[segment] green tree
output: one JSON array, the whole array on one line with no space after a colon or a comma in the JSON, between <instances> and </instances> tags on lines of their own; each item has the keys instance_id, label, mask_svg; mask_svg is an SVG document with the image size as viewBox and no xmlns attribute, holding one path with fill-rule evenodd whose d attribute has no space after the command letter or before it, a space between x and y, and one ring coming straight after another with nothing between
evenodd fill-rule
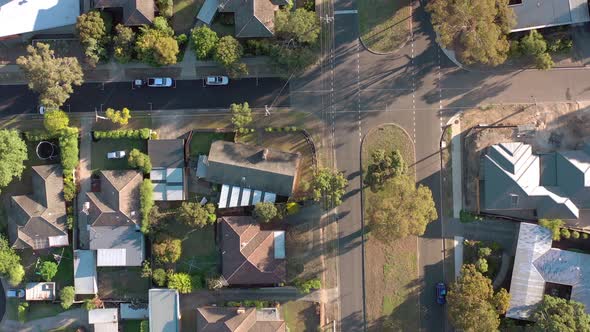
<instances>
[{"instance_id":1,"label":"green tree","mask_svg":"<svg viewBox=\"0 0 590 332\"><path fill-rule=\"evenodd\" d=\"M83 46L87 61L91 66L95 66L101 59L105 59L107 54L105 46L109 41L107 28L102 15L99 11L91 11L77 17L76 29L81 42Z\"/></svg>"},{"instance_id":2,"label":"green tree","mask_svg":"<svg viewBox=\"0 0 590 332\"><path fill-rule=\"evenodd\" d=\"M40 103L50 109L54 109L63 105L73 91L73 85L80 86L83 81L83 73L77 59L73 57L55 57L54 53L47 44L40 43L36 43L35 46L28 45L27 49L28 55L18 57L17 63L23 71L28 81L28 87L35 92L39 93Z\"/></svg>"},{"instance_id":3,"label":"green tree","mask_svg":"<svg viewBox=\"0 0 590 332\"><path fill-rule=\"evenodd\" d=\"M558 219L540 219L539 221L539 225L548 229L552 232L552 238L554 241L558 241L561 239L560 228L564 226L564 222L562 220Z\"/></svg>"},{"instance_id":4,"label":"green tree","mask_svg":"<svg viewBox=\"0 0 590 332\"><path fill-rule=\"evenodd\" d=\"M166 18L171 18L173 15L173 0L157 0L157 6L159 10L160 15L161 15Z\"/></svg>"},{"instance_id":5,"label":"green tree","mask_svg":"<svg viewBox=\"0 0 590 332\"><path fill-rule=\"evenodd\" d=\"M487 247L482 247L478 249L478 256L481 258L485 258L491 255L492 251L493 250Z\"/></svg>"},{"instance_id":6,"label":"green tree","mask_svg":"<svg viewBox=\"0 0 590 332\"><path fill-rule=\"evenodd\" d=\"M275 218L277 216L278 212L278 211L274 203L268 202L260 202L255 205L254 212L254 216L255 216L257 220L264 222L268 222Z\"/></svg>"},{"instance_id":7,"label":"green tree","mask_svg":"<svg viewBox=\"0 0 590 332\"><path fill-rule=\"evenodd\" d=\"M416 186L413 180L407 176L398 176L387 181L384 185L384 189L370 197L368 213L369 227L370 232L382 241L387 242L399 238L403 238L409 235L423 235L427 225L438 217L430 188L421 185Z\"/></svg>"},{"instance_id":8,"label":"green tree","mask_svg":"<svg viewBox=\"0 0 590 332\"><path fill-rule=\"evenodd\" d=\"M488 263L487 259L483 258L479 258L475 263L475 265L478 271L482 273L484 273L488 272Z\"/></svg>"},{"instance_id":9,"label":"green tree","mask_svg":"<svg viewBox=\"0 0 590 332\"><path fill-rule=\"evenodd\" d=\"M69 126L69 118L67 114L63 111L59 110L51 110L44 113L44 126L47 131L52 135L58 135L61 131Z\"/></svg>"},{"instance_id":10,"label":"green tree","mask_svg":"<svg viewBox=\"0 0 590 332\"><path fill-rule=\"evenodd\" d=\"M25 169L24 161L28 160L26 143L21 139L19 133L15 130L2 129L4 130L0 130L0 190L5 187L15 178L20 180L22 173Z\"/></svg>"},{"instance_id":11,"label":"green tree","mask_svg":"<svg viewBox=\"0 0 590 332\"><path fill-rule=\"evenodd\" d=\"M167 275L163 268L159 268L154 270L153 269L153 273L152 278L154 282L157 286L161 287L165 285L167 280Z\"/></svg>"},{"instance_id":12,"label":"green tree","mask_svg":"<svg viewBox=\"0 0 590 332\"><path fill-rule=\"evenodd\" d=\"M239 62L243 53L242 47L238 41L233 37L228 35L220 38L215 49L214 54L214 60L221 64L223 67L227 68Z\"/></svg>"},{"instance_id":13,"label":"green tree","mask_svg":"<svg viewBox=\"0 0 590 332\"><path fill-rule=\"evenodd\" d=\"M300 43L312 44L316 43L320 33L320 24L318 15L314 11L309 11L303 8L299 8L292 12L290 7L277 11L275 19L275 30L277 34L286 39L293 39Z\"/></svg>"},{"instance_id":14,"label":"green tree","mask_svg":"<svg viewBox=\"0 0 590 332\"><path fill-rule=\"evenodd\" d=\"M153 244L152 250L155 258L158 262L165 263L175 263L180 258L182 251L182 243L180 239L177 239L168 237Z\"/></svg>"},{"instance_id":15,"label":"green tree","mask_svg":"<svg viewBox=\"0 0 590 332\"><path fill-rule=\"evenodd\" d=\"M303 72L318 61L318 53L309 47L305 47L289 48L278 45L272 45L270 52L270 64L274 71L284 78L288 78L294 74L299 74Z\"/></svg>"},{"instance_id":16,"label":"green tree","mask_svg":"<svg viewBox=\"0 0 590 332\"><path fill-rule=\"evenodd\" d=\"M115 35L113 38L113 48L114 56L117 61L121 63L126 63L130 61L133 57L133 48L136 41L136 37L135 33L132 29L121 24L118 24L115 28Z\"/></svg>"},{"instance_id":17,"label":"green tree","mask_svg":"<svg viewBox=\"0 0 590 332\"><path fill-rule=\"evenodd\" d=\"M548 52L547 43L542 35L538 31L533 29L534 30L530 30L529 34L523 37L520 41L519 46L520 44L521 53L528 56L533 58L538 69L545 70L550 69L553 65L553 61L551 57Z\"/></svg>"},{"instance_id":18,"label":"green tree","mask_svg":"<svg viewBox=\"0 0 590 332\"><path fill-rule=\"evenodd\" d=\"M131 151L129 155L128 162L129 166L133 168L137 168L145 174L149 174L152 170L152 166L151 161L149 156L134 148Z\"/></svg>"},{"instance_id":19,"label":"green tree","mask_svg":"<svg viewBox=\"0 0 590 332\"><path fill-rule=\"evenodd\" d=\"M64 194L64 198L67 202L71 202L76 196L77 190L76 185L73 178L73 174L69 173L64 173L63 179L64 181L64 188L63 190Z\"/></svg>"},{"instance_id":20,"label":"green tree","mask_svg":"<svg viewBox=\"0 0 590 332\"><path fill-rule=\"evenodd\" d=\"M61 135L59 138L59 143L61 159L61 163L65 173L72 172L77 166L79 162L78 130L79 129L69 127L61 131Z\"/></svg>"},{"instance_id":21,"label":"green tree","mask_svg":"<svg viewBox=\"0 0 590 332\"><path fill-rule=\"evenodd\" d=\"M537 331L554 331L567 332L590 331L590 316L585 311L585 304L570 300L570 301L560 298L545 295L542 302L536 309L532 316L533 320L537 322L533 326L532 330Z\"/></svg>"},{"instance_id":22,"label":"green tree","mask_svg":"<svg viewBox=\"0 0 590 332\"><path fill-rule=\"evenodd\" d=\"M92 310L97 308L97 298L92 298L94 299L85 299L83 303L83 308L88 311Z\"/></svg>"},{"instance_id":23,"label":"green tree","mask_svg":"<svg viewBox=\"0 0 590 332\"><path fill-rule=\"evenodd\" d=\"M165 35L170 36L174 36L174 30L170 26L167 19L163 17L155 17L152 23L154 28L157 30L162 31Z\"/></svg>"},{"instance_id":24,"label":"green tree","mask_svg":"<svg viewBox=\"0 0 590 332\"><path fill-rule=\"evenodd\" d=\"M43 280L48 282L52 280L55 276L57 272L58 268L58 266L55 262L49 261L44 261L41 265L39 269L39 272Z\"/></svg>"},{"instance_id":25,"label":"green tree","mask_svg":"<svg viewBox=\"0 0 590 332\"><path fill-rule=\"evenodd\" d=\"M183 202L180 209L179 214L179 218L186 224L193 227L199 227L201 228L213 223L216 221L215 212L215 208L213 204L207 207L203 207L200 203L194 202ZM213 206L213 212L210 212L210 207Z\"/></svg>"},{"instance_id":26,"label":"green tree","mask_svg":"<svg viewBox=\"0 0 590 332\"><path fill-rule=\"evenodd\" d=\"M243 128L252 122L252 117L251 110L248 103L244 102L243 104L239 104L233 103L230 106L230 110L232 114L232 123L237 130Z\"/></svg>"},{"instance_id":27,"label":"green tree","mask_svg":"<svg viewBox=\"0 0 590 332\"><path fill-rule=\"evenodd\" d=\"M202 25L202 26L194 28L191 32L192 47L196 55L197 59L203 60L207 59L211 57L219 40L219 38L216 32L212 30L206 25Z\"/></svg>"},{"instance_id":28,"label":"green tree","mask_svg":"<svg viewBox=\"0 0 590 332\"><path fill-rule=\"evenodd\" d=\"M372 154L372 160L367 169L366 183L375 191L376 191L382 188L385 181L393 177L399 176L405 173L406 169L406 165L401 154L398 150L394 150L389 153L382 149L377 149Z\"/></svg>"},{"instance_id":29,"label":"green tree","mask_svg":"<svg viewBox=\"0 0 590 332\"><path fill-rule=\"evenodd\" d=\"M495 298L491 280L479 272L474 265L463 265L461 271L460 277L451 285L447 295L447 311L450 321L456 329L466 331L497 331L500 322L498 310L509 300L510 295L501 291L501 295Z\"/></svg>"},{"instance_id":30,"label":"green tree","mask_svg":"<svg viewBox=\"0 0 590 332\"><path fill-rule=\"evenodd\" d=\"M571 237L571 233L570 233L569 229L565 228L563 228L560 230L561 236L562 238L569 239Z\"/></svg>"},{"instance_id":31,"label":"green tree","mask_svg":"<svg viewBox=\"0 0 590 332\"><path fill-rule=\"evenodd\" d=\"M312 278L314 279L303 280L299 279L295 281L295 286L302 294L306 294L310 293L312 289L321 289L322 286L321 281L319 278Z\"/></svg>"},{"instance_id":32,"label":"green tree","mask_svg":"<svg viewBox=\"0 0 590 332\"><path fill-rule=\"evenodd\" d=\"M112 121L115 124L127 125L129 120L131 117L130 111L128 108L124 108L121 110L116 110L112 108L107 108L106 113L106 117Z\"/></svg>"},{"instance_id":33,"label":"green tree","mask_svg":"<svg viewBox=\"0 0 590 332\"><path fill-rule=\"evenodd\" d=\"M25 273L24 269L21 264L20 258L16 252L10 246L8 242L4 237L5 236L0 235L0 275L4 277L8 278L10 285L15 286L21 283Z\"/></svg>"},{"instance_id":34,"label":"green tree","mask_svg":"<svg viewBox=\"0 0 590 332\"><path fill-rule=\"evenodd\" d=\"M431 18L434 29L438 34L438 40L444 47L453 49L460 60L466 64L477 62L494 66L501 64L506 60L510 45L506 37L516 22L514 13L508 6L508 0L482 0L478 1L458 0L438 0L429 2L426 8L431 14Z\"/></svg>"},{"instance_id":35,"label":"green tree","mask_svg":"<svg viewBox=\"0 0 590 332\"><path fill-rule=\"evenodd\" d=\"M168 288L173 289L177 289L179 293L184 294L192 292L192 280L190 275L186 273L171 273L168 278Z\"/></svg>"},{"instance_id":36,"label":"green tree","mask_svg":"<svg viewBox=\"0 0 590 332\"><path fill-rule=\"evenodd\" d=\"M61 305L64 310L65 310L69 309L72 305L75 299L75 290L73 286L67 286L63 288L62 288L60 292Z\"/></svg>"},{"instance_id":37,"label":"green tree","mask_svg":"<svg viewBox=\"0 0 590 332\"><path fill-rule=\"evenodd\" d=\"M141 223L141 232L145 234L149 233L150 223L150 213L154 207L153 192L153 185L149 179L144 179L140 187L140 211L142 216Z\"/></svg>"},{"instance_id":38,"label":"green tree","mask_svg":"<svg viewBox=\"0 0 590 332\"><path fill-rule=\"evenodd\" d=\"M496 312L500 315L504 315L508 309L509 308L510 302L511 297L507 290L503 288L502 288L494 295L492 303L493 303L496 309Z\"/></svg>"},{"instance_id":39,"label":"green tree","mask_svg":"<svg viewBox=\"0 0 590 332\"><path fill-rule=\"evenodd\" d=\"M339 205L343 202L341 200L348 182L342 173L342 172L337 171L326 168L320 168L315 174L312 182L313 192L313 198L315 201L322 202L325 208L334 207Z\"/></svg>"},{"instance_id":40,"label":"green tree","mask_svg":"<svg viewBox=\"0 0 590 332\"><path fill-rule=\"evenodd\" d=\"M140 34L136 41L135 49L138 59L143 62L155 66L162 66L174 64L177 62L177 56L179 52L179 48L177 40L170 35L168 30L163 30L155 28L149 28L144 26L140 28Z\"/></svg>"}]
</instances>

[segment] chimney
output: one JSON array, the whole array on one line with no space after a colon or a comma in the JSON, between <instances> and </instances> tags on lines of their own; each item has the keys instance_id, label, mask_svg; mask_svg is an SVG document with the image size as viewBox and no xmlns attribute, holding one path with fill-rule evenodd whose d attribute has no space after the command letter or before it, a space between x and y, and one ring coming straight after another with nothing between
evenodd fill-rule
<instances>
[{"instance_id":1,"label":"chimney","mask_svg":"<svg viewBox=\"0 0 590 332\"><path fill-rule=\"evenodd\" d=\"M262 158L263 160L267 160L269 152L270 151L266 148L265 148L262 153Z\"/></svg>"},{"instance_id":2,"label":"chimney","mask_svg":"<svg viewBox=\"0 0 590 332\"><path fill-rule=\"evenodd\" d=\"M236 312L240 315L245 313L245 308L243 307L239 307Z\"/></svg>"}]
</instances>

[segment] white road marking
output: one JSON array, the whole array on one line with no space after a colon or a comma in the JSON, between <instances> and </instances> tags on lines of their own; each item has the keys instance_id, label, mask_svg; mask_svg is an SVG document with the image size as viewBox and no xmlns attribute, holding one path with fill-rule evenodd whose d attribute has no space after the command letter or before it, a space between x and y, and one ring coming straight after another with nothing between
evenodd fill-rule
<instances>
[{"instance_id":1,"label":"white road marking","mask_svg":"<svg viewBox=\"0 0 590 332\"><path fill-rule=\"evenodd\" d=\"M334 10L334 15L349 14L356 14L359 12L356 10L336 10L335 12Z\"/></svg>"}]
</instances>

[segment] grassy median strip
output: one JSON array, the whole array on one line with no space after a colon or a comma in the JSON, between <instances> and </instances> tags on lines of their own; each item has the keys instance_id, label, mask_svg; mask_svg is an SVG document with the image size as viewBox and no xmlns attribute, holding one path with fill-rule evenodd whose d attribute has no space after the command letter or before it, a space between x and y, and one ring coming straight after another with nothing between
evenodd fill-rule
<instances>
[{"instance_id":1,"label":"grassy median strip","mask_svg":"<svg viewBox=\"0 0 590 332\"><path fill-rule=\"evenodd\" d=\"M417 239L414 235L385 244L368 234L365 250L366 288L367 314L369 329L374 331L391 330L418 331L419 327L418 279L417 262ZM415 159L413 144L409 136L399 127L391 125L373 130L364 140L362 153L363 167L363 173L365 174L372 152L378 149L385 149L386 151L399 150L408 166L413 165ZM365 205L365 217L369 208L368 203L374 193L366 186L363 190ZM415 172L413 167L408 167L408 171L412 176ZM370 221L365 219L366 224Z\"/></svg>"},{"instance_id":2,"label":"grassy median strip","mask_svg":"<svg viewBox=\"0 0 590 332\"><path fill-rule=\"evenodd\" d=\"M395 51L407 41L410 35L411 19L412 21L411 8L409 0L360 0L358 3L359 20L361 39L366 47L373 51L381 53L389 53Z\"/></svg>"}]
</instances>

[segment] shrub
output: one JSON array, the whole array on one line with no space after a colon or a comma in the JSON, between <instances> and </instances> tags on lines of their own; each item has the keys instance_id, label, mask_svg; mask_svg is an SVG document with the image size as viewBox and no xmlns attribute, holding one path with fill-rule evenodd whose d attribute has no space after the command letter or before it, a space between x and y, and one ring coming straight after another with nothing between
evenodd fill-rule
<instances>
[{"instance_id":1,"label":"shrub","mask_svg":"<svg viewBox=\"0 0 590 332\"><path fill-rule=\"evenodd\" d=\"M74 216L72 215L67 215L66 218L66 226L68 230L72 230L74 225Z\"/></svg>"},{"instance_id":2,"label":"shrub","mask_svg":"<svg viewBox=\"0 0 590 332\"><path fill-rule=\"evenodd\" d=\"M583 233L581 234L582 238L583 239L588 239L589 237L588 233Z\"/></svg>"},{"instance_id":3,"label":"shrub","mask_svg":"<svg viewBox=\"0 0 590 332\"><path fill-rule=\"evenodd\" d=\"M67 286L63 288L62 288L60 292L60 294L61 304L62 308L66 310L70 308L74 301L75 297L75 290L73 286Z\"/></svg>"},{"instance_id":4,"label":"shrub","mask_svg":"<svg viewBox=\"0 0 590 332\"><path fill-rule=\"evenodd\" d=\"M140 332L149 332L149 321L145 320L142 320L140 324Z\"/></svg>"},{"instance_id":5,"label":"shrub","mask_svg":"<svg viewBox=\"0 0 590 332\"><path fill-rule=\"evenodd\" d=\"M576 231L572 231L571 233L571 237L574 239L579 239L580 237L580 233Z\"/></svg>"},{"instance_id":6,"label":"shrub","mask_svg":"<svg viewBox=\"0 0 590 332\"><path fill-rule=\"evenodd\" d=\"M557 219L542 219L540 220L539 221L539 225L548 229L552 232L552 239L555 241L559 241L561 237L560 229L564 224L563 220Z\"/></svg>"},{"instance_id":7,"label":"shrub","mask_svg":"<svg viewBox=\"0 0 590 332\"><path fill-rule=\"evenodd\" d=\"M225 286L225 283L223 278L219 276L213 276L215 277L210 277L206 279L206 284L208 289L210 290L214 290L219 289Z\"/></svg>"},{"instance_id":8,"label":"shrub","mask_svg":"<svg viewBox=\"0 0 590 332\"><path fill-rule=\"evenodd\" d=\"M262 222L268 222L270 221L277 216L278 212L278 211L276 207L273 203L269 202L260 202L255 205L254 211L254 215L256 219Z\"/></svg>"},{"instance_id":9,"label":"shrub","mask_svg":"<svg viewBox=\"0 0 590 332\"><path fill-rule=\"evenodd\" d=\"M145 174L149 174L152 170L152 166L150 158L148 155L143 153L137 149L132 149L129 155L128 163L130 167L137 168Z\"/></svg>"},{"instance_id":10,"label":"shrub","mask_svg":"<svg viewBox=\"0 0 590 332\"><path fill-rule=\"evenodd\" d=\"M177 289L179 293L184 294L192 292L192 283L191 276L186 273L171 273L168 278L168 288L173 289Z\"/></svg>"},{"instance_id":11,"label":"shrub","mask_svg":"<svg viewBox=\"0 0 590 332\"><path fill-rule=\"evenodd\" d=\"M26 140L30 142L34 142L50 140L56 137L54 136L56 135L51 135L50 133L45 130L34 130L32 131L24 132L24 136Z\"/></svg>"},{"instance_id":12,"label":"shrub","mask_svg":"<svg viewBox=\"0 0 590 332\"><path fill-rule=\"evenodd\" d=\"M67 172L69 173L64 173L64 178L63 176L64 184L64 199L68 202L72 202L76 195L76 185L75 185L73 176L72 172Z\"/></svg>"},{"instance_id":13,"label":"shrub","mask_svg":"<svg viewBox=\"0 0 590 332\"><path fill-rule=\"evenodd\" d=\"M154 270L153 271L152 278L154 282L157 286L162 287L166 284L167 279L167 275L163 268L159 268Z\"/></svg>"},{"instance_id":14,"label":"shrub","mask_svg":"<svg viewBox=\"0 0 590 332\"><path fill-rule=\"evenodd\" d=\"M150 278L152 274L152 271L150 261L145 260L145 261L142 262L141 278Z\"/></svg>"},{"instance_id":15,"label":"shrub","mask_svg":"<svg viewBox=\"0 0 590 332\"><path fill-rule=\"evenodd\" d=\"M571 235L570 231L566 228L562 228L560 232L561 236L562 237L566 239L568 239L572 236Z\"/></svg>"},{"instance_id":16,"label":"shrub","mask_svg":"<svg viewBox=\"0 0 590 332\"><path fill-rule=\"evenodd\" d=\"M111 120L114 124L127 125L129 120L131 117L130 111L128 108L124 108L121 110L116 110L112 108L108 108L106 111L106 117Z\"/></svg>"},{"instance_id":17,"label":"shrub","mask_svg":"<svg viewBox=\"0 0 590 332\"><path fill-rule=\"evenodd\" d=\"M488 261L484 258L480 258L476 261L475 265L477 270L482 273L486 273L488 270Z\"/></svg>"},{"instance_id":18,"label":"shrub","mask_svg":"<svg viewBox=\"0 0 590 332\"><path fill-rule=\"evenodd\" d=\"M78 132L77 128L70 128L75 129L66 135L59 136L59 144L61 156L61 164L64 170L64 173L68 172L72 172L77 166L79 162Z\"/></svg>"},{"instance_id":19,"label":"shrub","mask_svg":"<svg viewBox=\"0 0 590 332\"><path fill-rule=\"evenodd\" d=\"M29 306L28 302L24 302L19 304L17 309L18 311L17 316L18 314L18 319L19 321L24 323L26 320L26 313L27 309Z\"/></svg>"},{"instance_id":20,"label":"shrub","mask_svg":"<svg viewBox=\"0 0 590 332\"><path fill-rule=\"evenodd\" d=\"M490 256L492 252L492 249L485 247L483 247L478 249L478 255L480 258L484 258Z\"/></svg>"},{"instance_id":21,"label":"shrub","mask_svg":"<svg viewBox=\"0 0 590 332\"><path fill-rule=\"evenodd\" d=\"M97 305L96 304L96 298L92 299L85 299L83 304L83 308L88 311L95 309L96 309Z\"/></svg>"},{"instance_id":22,"label":"shrub","mask_svg":"<svg viewBox=\"0 0 590 332\"><path fill-rule=\"evenodd\" d=\"M482 221L483 219L483 217L479 216L467 211L463 210L461 210L460 213L460 221L463 223L468 223L476 221Z\"/></svg>"},{"instance_id":23,"label":"shrub","mask_svg":"<svg viewBox=\"0 0 590 332\"><path fill-rule=\"evenodd\" d=\"M115 35L113 38L113 49L115 60L121 63L127 63L132 59L133 55L133 46L136 39L136 35L132 29L121 24L118 24L115 28Z\"/></svg>"},{"instance_id":24,"label":"shrub","mask_svg":"<svg viewBox=\"0 0 590 332\"><path fill-rule=\"evenodd\" d=\"M160 15L161 15L166 18L169 18L173 16L173 0L157 0L157 6L159 10Z\"/></svg>"},{"instance_id":25,"label":"shrub","mask_svg":"<svg viewBox=\"0 0 590 332\"><path fill-rule=\"evenodd\" d=\"M63 111L59 110L53 110L45 112L44 117L44 126L48 133L52 135L56 135L60 133L60 131L68 127L69 125L69 118L67 114Z\"/></svg>"},{"instance_id":26,"label":"shrub","mask_svg":"<svg viewBox=\"0 0 590 332\"><path fill-rule=\"evenodd\" d=\"M182 244L181 239L167 238L163 240L155 243L154 242L152 250L156 261L163 263L175 263L180 258L182 251Z\"/></svg>"},{"instance_id":27,"label":"shrub","mask_svg":"<svg viewBox=\"0 0 590 332\"><path fill-rule=\"evenodd\" d=\"M300 209L300 205L298 203L294 202L288 202L286 205L286 209L287 215L293 215L298 213Z\"/></svg>"},{"instance_id":28,"label":"shrub","mask_svg":"<svg viewBox=\"0 0 590 332\"><path fill-rule=\"evenodd\" d=\"M39 272L43 280L47 282L51 281L55 276L57 272L58 268L58 265L54 262L48 261L44 261L41 265L39 269Z\"/></svg>"},{"instance_id":29,"label":"shrub","mask_svg":"<svg viewBox=\"0 0 590 332\"><path fill-rule=\"evenodd\" d=\"M108 131L94 131L93 135L95 139L122 139L126 138L131 139L142 139L146 140L150 138L151 129L147 128L141 128L143 129L135 130L129 129L127 130L123 129Z\"/></svg>"},{"instance_id":30,"label":"shrub","mask_svg":"<svg viewBox=\"0 0 590 332\"><path fill-rule=\"evenodd\" d=\"M144 179L140 187L140 201L141 223L141 232L145 234L149 233L150 221L150 213L154 205L153 194L153 185L149 179Z\"/></svg>"},{"instance_id":31,"label":"shrub","mask_svg":"<svg viewBox=\"0 0 590 332\"><path fill-rule=\"evenodd\" d=\"M295 281L295 286L301 293L306 294L310 293L312 289L320 289L321 287L321 280L318 278L312 278L314 279L304 280L299 279Z\"/></svg>"}]
</instances>

